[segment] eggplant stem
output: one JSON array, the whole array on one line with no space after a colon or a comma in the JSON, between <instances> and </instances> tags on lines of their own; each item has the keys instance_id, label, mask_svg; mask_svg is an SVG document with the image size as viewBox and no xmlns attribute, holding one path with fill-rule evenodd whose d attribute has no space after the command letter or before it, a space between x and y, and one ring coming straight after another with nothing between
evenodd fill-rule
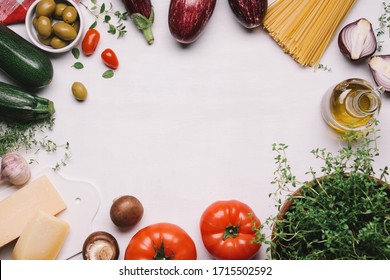
<instances>
[{"instance_id":1,"label":"eggplant stem","mask_svg":"<svg viewBox=\"0 0 390 280\"><path fill-rule=\"evenodd\" d=\"M143 15L139 13L135 13L130 16L131 19L137 28L138 29L142 31L145 38L149 45L153 43L154 41L154 36L152 32L151 27L154 21L154 12L153 7L152 7L149 18L148 18Z\"/></svg>"},{"instance_id":2,"label":"eggplant stem","mask_svg":"<svg viewBox=\"0 0 390 280\"><path fill-rule=\"evenodd\" d=\"M142 31L145 38L148 44L151 45L154 41L154 37L151 29L150 27L148 28L142 30Z\"/></svg>"}]
</instances>

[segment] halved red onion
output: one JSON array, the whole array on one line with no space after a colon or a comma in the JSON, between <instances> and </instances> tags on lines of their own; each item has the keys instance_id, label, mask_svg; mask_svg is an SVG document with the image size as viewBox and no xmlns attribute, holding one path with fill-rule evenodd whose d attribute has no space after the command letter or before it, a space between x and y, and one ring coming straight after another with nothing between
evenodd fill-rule
<instances>
[{"instance_id":1,"label":"halved red onion","mask_svg":"<svg viewBox=\"0 0 390 280\"><path fill-rule=\"evenodd\" d=\"M376 39L375 34L372 28L372 24L365 18L362 18L358 20L347 25L340 31L338 39L338 44L341 52L351 60L356 61L361 60L370 56L373 55L377 48L377 43Z\"/></svg>"},{"instance_id":2,"label":"halved red onion","mask_svg":"<svg viewBox=\"0 0 390 280\"><path fill-rule=\"evenodd\" d=\"M378 56L373 56L368 63L374 79L377 85L379 86L383 86L386 92L390 92L390 55L376 55Z\"/></svg>"}]
</instances>

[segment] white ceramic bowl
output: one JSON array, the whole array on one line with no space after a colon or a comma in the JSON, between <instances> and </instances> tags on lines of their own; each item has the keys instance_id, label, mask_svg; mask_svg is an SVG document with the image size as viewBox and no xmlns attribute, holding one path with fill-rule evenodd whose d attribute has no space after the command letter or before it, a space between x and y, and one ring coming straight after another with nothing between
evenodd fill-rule
<instances>
[{"instance_id":1,"label":"white ceramic bowl","mask_svg":"<svg viewBox=\"0 0 390 280\"><path fill-rule=\"evenodd\" d=\"M79 30L76 38L67 45L65 47L56 49L50 46L44 44L39 41L37 36L37 32L33 25L33 20L35 16L35 11L36 7L40 0L37 0L30 6L28 10L26 15L25 24L28 36L31 42L38 47L43 50L50 53L62 53L70 51L73 48L79 43L83 35L84 22L82 14L80 9L76 3L71 0L55 0L56 4L61 2L66 4L71 5L76 9L79 16ZM56 21L58 20L53 20Z\"/></svg>"}]
</instances>

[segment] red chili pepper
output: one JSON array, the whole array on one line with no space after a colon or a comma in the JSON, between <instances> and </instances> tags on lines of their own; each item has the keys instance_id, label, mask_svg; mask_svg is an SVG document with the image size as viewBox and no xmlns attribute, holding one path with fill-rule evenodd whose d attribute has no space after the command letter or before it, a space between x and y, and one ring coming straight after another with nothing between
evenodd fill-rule
<instances>
[{"instance_id":1,"label":"red chili pepper","mask_svg":"<svg viewBox=\"0 0 390 280\"><path fill-rule=\"evenodd\" d=\"M98 43L100 39L100 32L93 28L90 28L86 33L84 36L82 43L82 50L85 55L92 55L95 51L97 47Z\"/></svg>"},{"instance_id":2,"label":"red chili pepper","mask_svg":"<svg viewBox=\"0 0 390 280\"><path fill-rule=\"evenodd\" d=\"M105 65L113 69L117 69L119 65L119 62L117 57L115 53L112 49L107 48L102 52L101 57Z\"/></svg>"}]
</instances>

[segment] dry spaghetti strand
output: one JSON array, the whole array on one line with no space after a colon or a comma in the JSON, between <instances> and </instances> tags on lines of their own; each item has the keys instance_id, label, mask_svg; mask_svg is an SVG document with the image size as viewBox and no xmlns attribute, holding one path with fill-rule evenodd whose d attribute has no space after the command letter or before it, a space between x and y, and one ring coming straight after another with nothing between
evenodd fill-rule
<instances>
[{"instance_id":1,"label":"dry spaghetti strand","mask_svg":"<svg viewBox=\"0 0 390 280\"><path fill-rule=\"evenodd\" d=\"M312 66L318 63L325 52L336 31L357 0L278 0L269 6L263 25L270 35L282 48L287 53L296 61L303 66Z\"/></svg>"}]
</instances>

